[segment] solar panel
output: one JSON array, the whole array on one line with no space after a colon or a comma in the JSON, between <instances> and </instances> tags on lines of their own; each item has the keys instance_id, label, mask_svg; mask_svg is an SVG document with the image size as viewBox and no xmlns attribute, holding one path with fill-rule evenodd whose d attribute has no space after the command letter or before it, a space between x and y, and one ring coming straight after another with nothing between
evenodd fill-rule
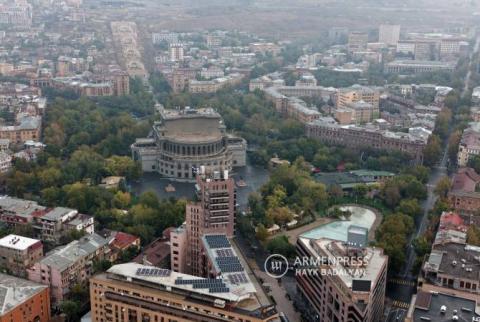
<instances>
[{"instance_id":1,"label":"solar panel","mask_svg":"<svg viewBox=\"0 0 480 322\"><path fill-rule=\"evenodd\" d=\"M228 240L225 235L206 235L205 238L206 242L208 243L209 247L213 249L218 248L227 248L231 247L231 246Z\"/></svg>"},{"instance_id":2,"label":"solar panel","mask_svg":"<svg viewBox=\"0 0 480 322\"><path fill-rule=\"evenodd\" d=\"M167 269L147 268L138 268L136 272L136 275L141 276L149 276L166 277L171 275L171 271Z\"/></svg>"},{"instance_id":3,"label":"solar panel","mask_svg":"<svg viewBox=\"0 0 480 322\"><path fill-rule=\"evenodd\" d=\"M229 248L225 249L220 249L216 250L217 256L220 257L230 257L234 256L233 250Z\"/></svg>"}]
</instances>

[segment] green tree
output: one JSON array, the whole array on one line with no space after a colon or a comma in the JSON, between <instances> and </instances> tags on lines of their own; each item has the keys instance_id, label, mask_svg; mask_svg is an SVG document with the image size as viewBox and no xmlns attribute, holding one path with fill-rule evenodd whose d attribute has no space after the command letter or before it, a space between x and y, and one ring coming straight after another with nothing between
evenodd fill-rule
<instances>
[{"instance_id":1,"label":"green tree","mask_svg":"<svg viewBox=\"0 0 480 322\"><path fill-rule=\"evenodd\" d=\"M268 238L269 234L268 230L267 229L263 224L258 224L256 228L256 239L262 242L263 242Z\"/></svg>"},{"instance_id":2,"label":"green tree","mask_svg":"<svg viewBox=\"0 0 480 322\"><path fill-rule=\"evenodd\" d=\"M426 146L423 153L424 155L424 164L430 167L432 167L439 159L442 151L441 146L440 138L436 135L431 135L429 138Z\"/></svg>"},{"instance_id":3,"label":"green tree","mask_svg":"<svg viewBox=\"0 0 480 322\"><path fill-rule=\"evenodd\" d=\"M417 199L404 199L400 201L399 205L396 209L397 212L406 214L407 215L414 217L418 216L422 214L423 210L419 203Z\"/></svg>"},{"instance_id":4,"label":"green tree","mask_svg":"<svg viewBox=\"0 0 480 322\"><path fill-rule=\"evenodd\" d=\"M470 225L467 231L467 243L471 245L478 246L480 246L480 229L477 227L473 225Z\"/></svg>"},{"instance_id":5,"label":"green tree","mask_svg":"<svg viewBox=\"0 0 480 322\"><path fill-rule=\"evenodd\" d=\"M78 321L79 319L80 307L79 303L76 302L71 300L66 300L60 303L60 311L66 315L66 321Z\"/></svg>"},{"instance_id":6,"label":"green tree","mask_svg":"<svg viewBox=\"0 0 480 322\"><path fill-rule=\"evenodd\" d=\"M447 176L443 176L445 177L440 178L435 187L434 192L436 195L442 198L446 198L451 187L451 182L449 177Z\"/></svg>"},{"instance_id":7,"label":"green tree","mask_svg":"<svg viewBox=\"0 0 480 322\"><path fill-rule=\"evenodd\" d=\"M296 253L295 246L289 243L288 238L285 236L277 236L268 241L266 247L270 253L275 254L280 254L288 258L292 258L294 257Z\"/></svg>"}]
</instances>

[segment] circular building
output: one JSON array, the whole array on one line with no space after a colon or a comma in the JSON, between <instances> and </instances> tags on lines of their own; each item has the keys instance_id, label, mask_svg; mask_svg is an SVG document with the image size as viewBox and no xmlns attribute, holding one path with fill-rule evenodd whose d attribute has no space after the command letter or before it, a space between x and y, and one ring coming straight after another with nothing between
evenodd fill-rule
<instances>
[{"instance_id":1,"label":"circular building","mask_svg":"<svg viewBox=\"0 0 480 322\"><path fill-rule=\"evenodd\" d=\"M180 110L161 110L161 120L154 123L151 137L146 139L138 139L132 146L133 158L141 162L143 171L148 172L157 172L166 177L184 181L193 181L195 177L195 171L201 166L209 167L215 171L230 170L235 166L245 166L246 150L246 144L245 140L228 136L221 116L211 108L194 109L188 108Z\"/></svg>"}]
</instances>

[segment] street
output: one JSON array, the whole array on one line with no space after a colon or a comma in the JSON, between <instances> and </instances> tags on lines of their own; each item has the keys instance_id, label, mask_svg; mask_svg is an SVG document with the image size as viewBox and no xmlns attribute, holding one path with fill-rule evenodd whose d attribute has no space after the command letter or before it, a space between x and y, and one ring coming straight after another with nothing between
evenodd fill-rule
<instances>
[{"instance_id":1,"label":"street","mask_svg":"<svg viewBox=\"0 0 480 322\"><path fill-rule=\"evenodd\" d=\"M416 256L413 246L413 241L424 233L428 225L428 214L433 208L437 199L434 190L439 180L447 174L448 148L448 144L445 144L443 152L442 158L438 165L432 168L429 180L427 184L427 198L422 204L423 212L422 216L416 219L416 231L410 237L406 257L407 259L402 271L395 277L388 280L386 293L387 297L390 301L386 319L387 322L394 321L404 321L413 294L416 293L416 282L417 276L412 275L412 269L415 262ZM470 84L472 60L475 53L479 52L480 46L480 35L476 39L473 51L470 54L470 63L468 71L465 77L464 87L462 92L462 96L467 95Z\"/></svg>"}]
</instances>

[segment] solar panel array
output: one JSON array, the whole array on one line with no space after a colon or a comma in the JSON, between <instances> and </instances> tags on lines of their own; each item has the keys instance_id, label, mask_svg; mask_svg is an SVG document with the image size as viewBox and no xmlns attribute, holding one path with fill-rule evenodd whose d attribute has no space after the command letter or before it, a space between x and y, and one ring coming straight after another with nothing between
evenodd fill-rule
<instances>
[{"instance_id":1,"label":"solar panel array","mask_svg":"<svg viewBox=\"0 0 480 322\"><path fill-rule=\"evenodd\" d=\"M218 257L217 256L216 261L222 273L239 272L245 271L237 256L230 256L228 257Z\"/></svg>"},{"instance_id":2,"label":"solar panel array","mask_svg":"<svg viewBox=\"0 0 480 322\"><path fill-rule=\"evenodd\" d=\"M175 281L175 285L192 285L194 289L208 289L210 293L225 293L229 292L229 289L224 282L220 279L183 279L177 278Z\"/></svg>"},{"instance_id":3,"label":"solar panel array","mask_svg":"<svg viewBox=\"0 0 480 322\"><path fill-rule=\"evenodd\" d=\"M249 282L245 274L243 273L234 273L234 274L227 275L229 279L232 284L242 284L247 283Z\"/></svg>"},{"instance_id":4,"label":"solar panel array","mask_svg":"<svg viewBox=\"0 0 480 322\"><path fill-rule=\"evenodd\" d=\"M218 257L230 257L234 256L233 250L229 248L225 249L217 249L216 252Z\"/></svg>"},{"instance_id":5,"label":"solar panel array","mask_svg":"<svg viewBox=\"0 0 480 322\"><path fill-rule=\"evenodd\" d=\"M136 272L136 275L141 276L163 277L167 277L171 275L171 271L167 269L147 268L138 268Z\"/></svg>"},{"instance_id":6,"label":"solar panel array","mask_svg":"<svg viewBox=\"0 0 480 322\"><path fill-rule=\"evenodd\" d=\"M206 242L208 243L209 247L213 249L218 248L227 248L231 247L230 243L226 237L225 235L206 235L205 238Z\"/></svg>"}]
</instances>

